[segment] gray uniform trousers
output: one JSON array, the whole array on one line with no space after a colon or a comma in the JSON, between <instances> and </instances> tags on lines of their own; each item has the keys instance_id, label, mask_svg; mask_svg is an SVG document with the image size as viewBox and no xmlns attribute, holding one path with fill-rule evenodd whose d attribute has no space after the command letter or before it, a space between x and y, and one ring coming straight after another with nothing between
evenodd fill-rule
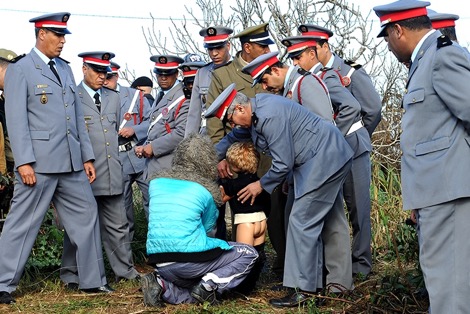
<instances>
[{"instance_id":1,"label":"gray uniform trousers","mask_svg":"<svg viewBox=\"0 0 470 314\"><path fill-rule=\"evenodd\" d=\"M353 289L352 268L351 260L349 258L351 255L351 249L349 239L349 226L344 212L343 201L343 196L342 189L339 189L335 199L331 198L333 204L330 211L326 214L323 227L321 231L321 238L323 249L321 257L325 262L326 276L326 283L331 292L339 292L345 289ZM285 214L285 224L286 234L288 234L288 227L292 218L291 214L293 209L294 195L294 186L290 183ZM317 279L317 289L323 288L323 279L321 275ZM288 254L286 249L286 265L288 262ZM322 268L323 262L318 267ZM307 291L316 291L314 289ZM340 255L344 258L339 258Z\"/></svg>"},{"instance_id":2,"label":"gray uniform trousers","mask_svg":"<svg viewBox=\"0 0 470 314\"><path fill-rule=\"evenodd\" d=\"M35 173L37 181L34 187L24 185L19 174L15 172L16 179L10 211L5 222L0 240L0 246L2 250L0 257L1 270L0 275L0 291L13 292L17 287L45 214L49 208L51 199L54 203L59 217L71 239L64 247L64 251L71 249L76 253L73 257L77 262L75 268L77 275L75 282L79 283L81 289L92 288L102 286L107 283L102 258L101 242L96 203L92 193L90 185L84 171L56 174L49 174ZM78 262L79 268L76 267Z\"/></svg>"},{"instance_id":3,"label":"gray uniform trousers","mask_svg":"<svg viewBox=\"0 0 470 314\"><path fill-rule=\"evenodd\" d=\"M172 304L189 303L195 303L197 302L190 294L192 287L202 281L217 289L217 293L222 293L236 287L243 281L250 271L258 257L257 251L250 245L234 242L228 242L233 248L225 252L219 257L210 261L197 263L187 262L178 262L162 267L157 267L157 271L164 281L164 290L163 299L167 302Z\"/></svg>"},{"instance_id":4,"label":"gray uniform trousers","mask_svg":"<svg viewBox=\"0 0 470 314\"><path fill-rule=\"evenodd\" d=\"M356 148L362 146L366 147L368 143L359 146L358 141L368 139L368 131L364 128L360 128L358 131L344 137L355 153L353 158L351 170L347 177L343 187L343 194L349 215L349 219L351 223L353 240L352 241L352 274L356 274L361 273L366 275L370 273L372 266L371 241L371 221L370 217L371 207L370 193L371 175L370 151Z\"/></svg>"},{"instance_id":5,"label":"gray uniform trousers","mask_svg":"<svg viewBox=\"0 0 470 314\"><path fill-rule=\"evenodd\" d=\"M149 202L148 187L148 183L144 176L144 171L139 173L129 174L123 174L124 180L124 191L123 195L124 199L124 206L126 210L129 227L129 237L131 242L134 237L135 228L133 198L133 192L132 185L135 181L142 193L142 201L143 207L145 214L146 219L148 222L149 211L148 206Z\"/></svg>"},{"instance_id":6,"label":"gray uniform trousers","mask_svg":"<svg viewBox=\"0 0 470 314\"><path fill-rule=\"evenodd\" d=\"M470 236L470 229L468 223L470 219L470 198L466 197L445 203L418 209L418 229L420 262L430 299L430 313L434 314L449 313L468 313L470 308L470 300L469 296L470 290L469 280L470 276L469 266L470 256L470 247L468 243ZM454 284L445 284L450 281Z\"/></svg>"},{"instance_id":7,"label":"gray uniform trousers","mask_svg":"<svg viewBox=\"0 0 470 314\"><path fill-rule=\"evenodd\" d=\"M345 215L341 205L341 215L340 215L338 203L341 203L341 187L351 167L351 162L348 162L335 174L317 189L310 192L295 200L290 214L287 233L286 254L285 265L290 265L284 269L283 285L288 287L297 288L307 291L314 292L321 286L323 269L323 259L322 228L327 228L324 224L325 219L332 221L341 221L341 217ZM305 263L308 259L309 263Z\"/></svg>"}]
</instances>

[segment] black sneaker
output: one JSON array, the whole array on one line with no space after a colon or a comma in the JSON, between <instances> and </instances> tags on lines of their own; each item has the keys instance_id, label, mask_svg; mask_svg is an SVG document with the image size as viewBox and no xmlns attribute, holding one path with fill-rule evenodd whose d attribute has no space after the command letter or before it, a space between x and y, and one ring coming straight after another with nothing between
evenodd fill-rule
<instances>
[{"instance_id":1,"label":"black sneaker","mask_svg":"<svg viewBox=\"0 0 470 314\"><path fill-rule=\"evenodd\" d=\"M212 305L213 304L217 301L216 298L216 289L209 291L208 291L201 283L194 286L191 291L191 296L195 299L201 303L208 302Z\"/></svg>"},{"instance_id":2,"label":"black sneaker","mask_svg":"<svg viewBox=\"0 0 470 314\"><path fill-rule=\"evenodd\" d=\"M158 283L157 279L158 275L154 272L141 276L140 282L141 280L142 289L144 300L144 304L147 306L159 307L164 305L163 302L162 295L163 291L163 287Z\"/></svg>"},{"instance_id":3,"label":"black sneaker","mask_svg":"<svg viewBox=\"0 0 470 314\"><path fill-rule=\"evenodd\" d=\"M0 291L0 303L3 304L12 304L17 302L13 299L13 298L9 292L4 291Z\"/></svg>"}]
</instances>

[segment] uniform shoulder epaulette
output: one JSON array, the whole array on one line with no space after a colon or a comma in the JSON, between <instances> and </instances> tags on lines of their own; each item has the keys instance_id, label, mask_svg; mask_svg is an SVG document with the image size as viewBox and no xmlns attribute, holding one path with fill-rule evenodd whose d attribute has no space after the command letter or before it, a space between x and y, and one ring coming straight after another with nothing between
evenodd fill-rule
<instances>
[{"instance_id":1,"label":"uniform shoulder epaulette","mask_svg":"<svg viewBox=\"0 0 470 314\"><path fill-rule=\"evenodd\" d=\"M70 63L70 62L60 57L55 57L63 61L68 64Z\"/></svg>"},{"instance_id":2,"label":"uniform shoulder epaulette","mask_svg":"<svg viewBox=\"0 0 470 314\"><path fill-rule=\"evenodd\" d=\"M299 67L298 69L298 73L305 76L306 75L310 74L310 72L305 70L305 69Z\"/></svg>"},{"instance_id":3,"label":"uniform shoulder epaulette","mask_svg":"<svg viewBox=\"0 0 470 314\"><path fill-rule=\"evenodd\" d=\"M326 72L333 69L332 67L324 67L320 69L320 71L325 72Z\"/></svg>"},{"instance_id":4,"label":"uniform shoulder epaulette","mask_svg":"<svg viewBox=\"0 0 470 314\"><path fill-rule=\"evenodd\" d=\"M346 60L344 61L345 63L346 64L356 69L357 70L361 68L363 66L359 64L354 61L350 60Z\"/></svg>"},{"instance_id":5,"label":"uniform shoulder epaulette","mask_svg":"<svg viewBox=\"0 0 470 314\"><path fill-rule=\"evenodd\" d=\"M14 58L8 61L11 63L15 63L19 61L21 59L27 55L25 54L21 54L23 55L19 55Z\"/></svg>"},{"instance_id":6,"label":"uniform shoulder epaulette","mask_svg":"<svg viewBox=\"0 0 470 314\"><path fill-rule=\"evenodd\" d=\"M449 46L453 44L452 40L447 36L446 35L442 35L437 38L437 47L438 49L442 47Z\"/></svg>"}]
</instances>

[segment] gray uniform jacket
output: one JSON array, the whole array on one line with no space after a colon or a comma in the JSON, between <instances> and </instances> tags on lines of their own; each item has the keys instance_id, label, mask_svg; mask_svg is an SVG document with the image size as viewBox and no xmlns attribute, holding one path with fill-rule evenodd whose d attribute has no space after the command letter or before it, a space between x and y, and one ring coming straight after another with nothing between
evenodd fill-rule
<instances>
[{"instance_id":1,"label":"gray uniform jacket","mask_svg":"<svg viewBox=\"0 0 470 314\"><path fill-rule=\"evenodd\" d=\"M467 84L470 80L470 63L465 51L455 43L439 48L438 44L441 33L437 30L425 40L410 69L406 93L403 98L404 113L402 119L401 147L403 152L401 165L402 169L402 185L403 205L405 209L418 209L447 202L453 200L470 196L470 135L470 112L468 103L470 98L470 89Z\"/></svg>"},{"instance_id":2,"label":"gray uniform jacket","mask_svg":"<svg viewBox=\"0 0 470 314\"><path fill-rule=\"evenodd\" d=\"M291 73L287 79L288 81L284 89L283 96L303 105L312 112L329 121L333 121L333 110L327 88L319 78L304 70L297 66L292 69Z\"/></svg>"},{"instance_id":3,"label":"gray uniform jacket","mask_svg":"<svg viewBox=\"0 0 470 314\"><path fill-rule=\"evenodd\" d=\"M37 173L61 173L82 170L84 162L95 159L83 118L83 113L72 72L67 63L60 58L56 58L56 63L62 84L61 86L52 72L44 63L33 49L29 54L16 63L10 64L7 70L8 80L5 81L5 90L8 95L6 111L8 130L13 153L15 157L15 168L29 163ZM18 84L23 83L27 77L29 82L36 82L26 86L27 90L16 90Z\"/></svg>"},{"instance_id":4,"label":"gray uniform jacket","mask_svg":"<svg viewBox=\"0 0 470 314\"><path fill-rule=\"evenodd\" d=\"M136 143L136 145L142 145L147 138L147 133L149 125L148 119L150 114L151 108L148 98L139 96L137 99L132 112L131 120L127 121L124 127L131 127L135 133L133 139ZM133 174L142 172L145 168L145 160L136 156L133 148L132 150L119 152L119 156L122 164L124 174ZM119 94L121 102L121 116L116 119L119 127L124 119L124 115L127 113L134 95L137 90L129 87L119 86ZM140 99L142 99L142 112L140 109ZM142 121L139 120L142 115Z\"/></svg>"},{"instance_id":5,"label":"gray uniform jacket","mask_svg":"<svg viewBox=\"0 0 470 314\"><path fill-rule=\"evenodd\" d=\"M183 98L184 101L182 105L177 104L170 110L167 108L181 96L184 96L182 83L178 83L167 93L152 111L149 120L151 125L153 121L155 121L160 113L165 113L159 121L149 128L147 142L151 143L154 157L147 159L147 173L146 178L148 179L154 172L170 168L173 157L174 150L181 140L184 138L187 116L189 108L189 101ZM177 116L175 110L180 107ZM169 130L166 129L168 125Z\"/></svg>"},{"instance_id":6,"label":"gray uniform jacket","mask_svg":"<svg viewBox=\"0 0 470 314\"><path fill-rule=\"evenodd\" d=\"M361 106L352 94L343 86L337 73L333 70L329 68L323 68L320 62L312 68L312 72L317 74L325 83L328 89L333 106L337 112L335 120L336 125L340 130L343 135L354 151L354 157L360 156L365 152L370 152L372 148L369 135L365 128L361 127L357 130L348 134L355 123L360 123L361 119Z\"/></svg>"},{"instance_id":7,"label":"gray uniform jacket","mask_svg":"<svg viewBox=\"0 0 470 314\"><path fill-rule=\"evenodd\" d=\"M192 133L204 133L206 132L205 128L202 124L202 113L205 109L209 87L211 82L212 74L215 65L211 62L197 71L194 81L192 91L189 109L186 126L185 133L185 137Z\"/></svg>"},{"instance_id":8,"label":"gray uniform jacket","mask_svg":"<svg viewBox=\"0 0 470 314\"><path fill-rule=\"evenodd\" d=\"M212 103L230 84L235 83L237 91L243 93L249 97L254 97L257 93L265 93L260 83L251 88L253 81L251 76L242 72L243 67L240 50L233 59L232 61L224 65L214 69L212 78L208 93L206 108L208 108ZM214 143L218 143L224 136L226 132L230 132L231 128L228 124L224 127L221 120L217 118L209 118L207 121L207 134Z\"/></svg>"},{"instance_id":9,"label":"gray uniform jacket","mask_svg":"<svg viewBox=\"0 0 470 314\"><path fill-rule=\"evenodd\" d=\"M295 194L296 199L319 187L347 163L353 157L353 152L336 126L312 113L307 109L284 97L273 95L259 94L252 98L252 111L255 115L251 129L236 128L224 137L216 147L219 158L223 158L229 146L235 141L251 139L258 149L272 156L272 166L265 175L260 178L261 186L271 194L275 187L279 185L291 170L293 171Z\"/></svg>"},{"instance_id":10,"label":"gray uniform jacket","mask_svg":"<svg viewBox=\"0 0 470 314\"><path fill-rule=\"evenodd\" d=\"M360 65L351 64L351 66L335 54L332 69L339 71L342 77L346 77L350 71L350 85L345 86L356 99L359 103L361 107L362 119L365 127L371 136L381 119L381 112L382 104L381 99L372 82L370 77Z\"/></svg>"},{"instance_id":11,"label":"gray uniform jacket","mask_svg":"<svg viewBox=\"0 0 470 314\"><path fill-rule=\"evenodd\" d=\"M95 103L83 86L84 82L81 82L78 86L78 91L81 101L84 113L84 118L95 156L95 160L94 164L96 171L96 180L91 184L94 196L109 195L117 195L123 193L123 183L122 168L118 152L118 117L120 117L120 100L117 92L106 88L101 88L101 113L97 108Z\"/></svg>"}]
</instances>

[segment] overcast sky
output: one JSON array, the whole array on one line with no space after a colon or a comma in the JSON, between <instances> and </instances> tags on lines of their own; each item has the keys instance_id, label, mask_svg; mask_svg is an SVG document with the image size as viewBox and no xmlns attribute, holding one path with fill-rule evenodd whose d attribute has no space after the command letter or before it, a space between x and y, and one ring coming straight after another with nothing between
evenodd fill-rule
<instances>
[{"instance_id":1,"label":"overcast sky","mask_svg":"<svg viewBox=\"0 0 470 314\"><path fill-rule=\"evenodd\" d=\"M194 0L148 1L118 1L114 2L82 0L78 1L64 1L52 0L44 1L18 0L16 1L3 1L0 10L0 48L8 48L18 53L28 53L35 44L33 24L28 22L31 18L47 13L64 11L72 14L68 23L68 27L72 34L66 36L66 44L61 56L70 62L78 83L82 79L81 68L81 59L77 57L78 53L86 51L103 50L114 52L117 56L113 59L123 67L127 64L129 69L134 70L137 76L148 75L154 64L149 60L150 54L145 39L142 33L142 26L146 29L153 26L150 13L156 18L157 29L167 34L170 24L169 17L176 19L188 17L185 6L194 6ZM431 8L439 12L458 14L461 18L457 22L457 34L462 45L467 47L470 42L470 11L470 2L453 0L436 0L431 2ZM389 3L389 0L357 0L352 1L366 11L371 10L373 6ZM379 30L376 15L372 13L370 17L374 25L374 29ZM196 29L195 36L199 37ZM121 84L127 85L126 81Z\"/></svg>"}]
</instances>

